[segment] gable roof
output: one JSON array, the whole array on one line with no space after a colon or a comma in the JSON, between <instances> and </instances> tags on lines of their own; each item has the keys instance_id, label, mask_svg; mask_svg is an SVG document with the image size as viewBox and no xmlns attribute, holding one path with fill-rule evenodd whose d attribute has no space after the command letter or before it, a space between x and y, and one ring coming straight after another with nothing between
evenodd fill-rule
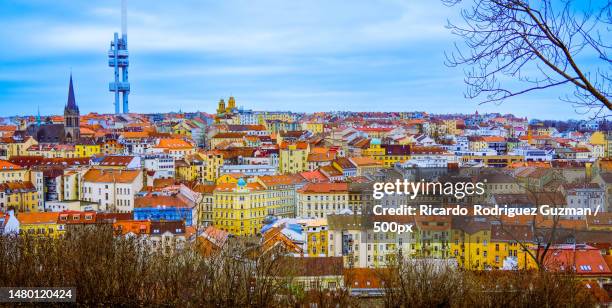
<instances>
[{"instance_id":1,"label":"gable roof","mask_svg":"<svg viewBox=\"0 0 612 308\"><path fill-rule=\"evenodd\" d=\"M111 170L91 169L87 171L83 177L83 182L106 183L131 183L135 181L141 173L140 170Z\"/></svg>"}]
</instances>

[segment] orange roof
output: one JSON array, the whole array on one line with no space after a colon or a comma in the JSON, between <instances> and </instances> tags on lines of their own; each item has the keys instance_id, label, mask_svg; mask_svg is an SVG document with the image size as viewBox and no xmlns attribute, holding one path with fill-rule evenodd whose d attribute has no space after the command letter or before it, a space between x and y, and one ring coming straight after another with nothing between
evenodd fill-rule
<instances>
[{"instance_id":1,"label":"orange roof","mask_svg":"<svg viewBox=\"0 0 612 308\"><path fill-rule=\"evenodd\" d=\"M534 135L530 137L525 135L523 135L518 138L521 140L528 140L530 138L534 140L538 139L540 140L551 139L551 137L547 135Z\"/></svg>"},{"instance_id":2,"label":"orange roof","mask_svg":"<svg viewBox=\"0 0 612 308\"><path fill-rule=\"evenodd\" d=\"M115 232L123 234L131 233L140 234L145 234L150 233L151 222L146 220L119 220L115 222L114 221L113 226Z\"/></svg>"},{"instance_id":3,"label":"orange roof","mask_svg":"<svg viewBox=\"0 0 612 308\"><path fill-rule=\"evenodd\" d=\"M174 150L179 149L192 149L195 147L186 141L185 140L176 138L177 139L160 139L158 145L155 147L160 148L162 148Z\"/></svg>"},{"instance_id":4,"label":"orange roof","mask_svg":"<svg viewBox=\"0 0 612 308\"><path fill-rule=\"evenodd\" d=\"M17 130L17 126L13 125L0 125L0 131L4 131L8 132L15 131Z\"/></svg>"},{"instance_id":5,"label":"orange roof","mask_svg":"<svg viewBox=\"0 0 612 308\"><path fill-rule=\"evenodd\" d=\"M20 224L37 224L56 223L58 222L59 212L42 212L38 213L18 213L17 218Z\"/></svg>"},{"instance_id":6,"label":"orange roof","mask_svg":"<svg viewBox=\"0 0 612 308\"><path fill-rule=\"evenodd\" d=\"M149 137L149 133L147 132L123 132L122 135L125 138L130 139L143 138L147 138Z\"/></svg>"},{"instance_id":7,"label":"orange roof","mask_svg":"<svg viewBox=\"0 0 612 308\"><path fill-rule=\"evenodd\" d=\"M550 253L547 253L544 262L545 266L548 270L557 271L564 271L570 269L574 269L577 275L588 275L586 276L598 275L609 276L612 272L605 260L599 251L599 249L586 245L558 245L550 247Z\"/></svg>"},{"instance_id":8,"label":"orange roof","mask_svg":"<svg viewBox=\"0 0 612 308\"><path fill-rule=\"evenodd\" d=\"M234 191L238 187L237 183L221 183L216 185L215 190L216 191ZM246 188L252 191L255 190L264 190L264 188L261 184L257 183L247 183Z\"/></svg>"},{"instance_id":9,"label":"orange roof","mask_svg":"<svg viewBox=\"0 0 612 308\"><path fill-rule=\"evenodd\" d=\"M482 137L483 141L488 142L504 142L505 140L505 138L500 136L486 136Z\"/></svg>"},{"instance_id":10,"label":"orange roof","mask_svg":"<svg viewBox=\"0 0 612 308\"><path fill-rule=\"evenodd\" d=\"M245 136L246 135L245 133L235 132L221 132L223 133L218 133L211 138L233 138L231 139L241 138Z\"/></svg>"},{"instance_id":11,"label":"orange roof","mask_svg":"<svg viewBox=\"0 0 612 308\"><path fill-rule=\"evenodd\" d=\"M131 183L136 180L140 173L140 170L113 170L109 169L105 170L97 169L90 169L84 176L84 182L107 183Z\"/></svg>"},{"instance_id":12,"label":"orange roof","mask_svg":"<svg viewBox=\"0 0 612 308\"><path fill-rule=\"evenodd\" d=\"M576 152L590 152L590 150L588 148L584 147L575 147L574 150Z\"/></svg>"},{"instance_id":13,"label":"orange roof","mask_svg":"<svg viewBox=\"0 0 612 308\"><path fill-rule=\"evenodd\" d=\"M330 162L334 160L335 156L336 155L329 155L329 152L325 153L310 153L308 156L307 161L310 162Z\"/></svg>"},{"instance_id":14,"label":"orange roof","mask_svg":"<svg viewBox=\"0 0 612 308\"><path fill-rule=\"evenodd\" d=\"M211 184L198 184L191 188L191 189L196 192L203 194L212 194L216 186L217 185Z\"/></svg>"},{"instance_id":15,"label":"orange roof","mask_svg":"<svg viewBox=\"0 0 612 308\"><path fill-rule=\"evenodd\" d=\"M330 180L323 174L322 174L320 170L315 170L313 171L308 171L302 172L301 171L300 176L309 181L314 182L327 182Z\"/></svg>"},{"instance_id":16,"label":"orange roof","mask_svg":"<svg viewBox=\"0 0 612 308\"><path fill-rule=\"evenodd\" d=\"M188 207L189 205L188 201L184 198L179 196L180 195L174 196L147 195L147 196L135 198L134 203L134 207L138 208L149 207L156 207L160 206L167 207Z\"/></svg>"},{"instance_id":17,"label":"orange roof","mask_svg":"<svg viewBox=\"0 0 612 308\"><path fill-rule=\"evenodd\" d=\"M101 166L126 166L128 165L134 160L134 156L106 156L100 163Z\"/></svg>"},{"instance_id":18,"label":"orange roof","mask_svg":"<svg viewBox=\"0 0 612 308\"><path fill-rule=\"evenodd\" d=\"M305 194L314 193L337 193L348 192L348 183L309 183L299 190L300 193L307 193Z\"/></svg>"},{"instance_id":19,"label":"orange roof","mask_svg":"<svg viewBox=\"0 0 612 308\"><path fill-rule=\"evenodd\" d=\"M360 166L365 166L382 165L382 162L376 160L370 157L351 157L350 159L355 165Z\"/></svg>"},{"instance_id":20,"label":"orange roof","mask_svg":"<svg viewBox=\"0 0 612 308\"><path fill-rule=\"evenodd\" d=\"M522 167L528 167L547 168L551 168L551 166L550 162L540 161L518 161L520 162L515 162L508 165L508 168L512 169Z\"/></svg>"},{"instance_id":21,"label":"orange roof","mask_svg":"<svg viewBox=\"0 0 612 308\"><path fill-rule=\"evenodd\" d=\"M260 176L258 177L266 186L271 187L269 186L284 185L291 185L303 182L303 178L298 175L294 174L292 175L278 175L264 176Z\"/></svg>"},{"instance_id":22,"label":"orange roof","mask_svg":"<svg viewBox=\"0 0 612 308\"><path fill-rule=\"evenodd\" d=\"M15 170L21 170L22 168L21 166L11 163L5 160L0 160L0 171Z\"/></svg>"},{"instance_id":23,"label":"orange roof","mask_svg":"<svg viewBox=\"0 0 612 308\"><path fill-rule=\"evenodd\" d=\"M295 145L297 149L302 150L306 149L308 148L308 144L309 143L303 142L290 143L283 141L280 146L280 149L288 149L290 145Z\"/></svg>"},{"instance_id":24,"label":"orange roof","mask_svg":"<svg viewBox=\"0 0 612 308\"><path fill-rule=\"evenodd\" d=\"M31 191L36 191L36 189L33 184L29 181L21 182L23 181L11 181L13 182L8 182L1 184L0 185L0 191L4 192L5 191L9 190L14 192L18 191L22 192L27 191L33 192Z\"/></svg>"},{"instance_id":25,"label":"orange roof","mask_svg":"<svg viewBox=\"0 0 612 308\"><path fill-rule=\"evenodd\" d=\"M327 154L330 150L329 148L321 147L315 147L311 149L311 154Z\"/></svg>"},{"instance_id":26,"label":"orange roof","mask_svg":"<svg viewBox=\"0 0 612 308\"><path fill-rule=\"evenodd\" d=\"M80 127L80 134L83 135L94 135L95 133L95 131L89 128L84 127Z\"/></svg>"},{"instance_id":27,"label":"orange roof","mask_svg":"<svg viewBox=\"0 0 612 308\"><path fill-rule=\"evenodd\" d=\"M58 218L60 222L64 222L68 224L72 224L95 223L96 221L96 211L64 211L59 213L59 218Z\"/></svg>"},{"instance_id":28,"label":"orange roof","mask_svg":"<svg viewBox=\"0 0 612 308\"><path fill-rule=\"evenodd\" d=\"M381 268L351 268L344 270L345 282L346 286L353 289L357 288L376 289L384 287L383 283L383 279L387 273L391 273L389 270Z\"/></svg>"}]
</instances>

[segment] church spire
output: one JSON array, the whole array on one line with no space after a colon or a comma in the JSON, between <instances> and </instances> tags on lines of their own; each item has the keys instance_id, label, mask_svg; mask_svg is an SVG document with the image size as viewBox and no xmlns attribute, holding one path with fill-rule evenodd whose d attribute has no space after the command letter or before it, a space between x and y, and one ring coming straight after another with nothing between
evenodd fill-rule
<instances>
[{"instance_id":1,"label":"church spire","mask_svg":"<svg viewBox=\"0 0 612 308\"><path fill-rule=\"evenodd\" d=\"M71 72L69 86L68 98L67 102L66 109L76 111L78 111L78 107L76 104L73 86L72 74Z\"/></svg>"},{"instance_id":2,"label":"church spire","mask_svg":"<svg viewBox=\"0 0 612 308\"><path fill-rule=\"evenodd\" d=\"M41 125L40 107L38 105L37 110L36 123L39 128Z\"/></svg>"}]
</instances>

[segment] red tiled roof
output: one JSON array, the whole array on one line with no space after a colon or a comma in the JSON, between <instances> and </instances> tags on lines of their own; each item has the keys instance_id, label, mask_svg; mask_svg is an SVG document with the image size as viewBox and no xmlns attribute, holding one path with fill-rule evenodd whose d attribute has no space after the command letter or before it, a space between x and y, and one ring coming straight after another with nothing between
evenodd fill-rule
<instances>
[{"instance_id":1,"label":"red tiled roof","mask_svg":"<svg viewBox=\"0 0 612 308\"><path fill-rule=\"evenodd\" d=\"M307 183L303 188L299 190L300 193L304 193L308 194L313 193L335 193L348 192L348 183Z\"/></svg>"}]
</instances>

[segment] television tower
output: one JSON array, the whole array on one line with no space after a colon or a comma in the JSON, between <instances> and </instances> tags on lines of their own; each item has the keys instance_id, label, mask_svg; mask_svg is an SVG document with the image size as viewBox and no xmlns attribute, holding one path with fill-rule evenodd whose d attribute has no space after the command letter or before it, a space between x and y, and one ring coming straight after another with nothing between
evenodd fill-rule
<instances>
[{"instance_id":1,"label":"television tower","mask_svg":"<svg viewBox=\"0 0 612 308\"><path fill-rule=\"evenodd\" d=\"M114 37L110 44L110 48L108 53L109 61L109 67L114 67L114 82L109 82L109 91L114 92L115 96L114 106L116 115L120 113L120 94L122 94L122 107L123 113L129 113L128 102L128 97L130 90L130 85L128 81L128 76L129 56L127 46L127 5L126 0L122 0L121 7L121 29L122 33L120 39L117 32L114 33Z\"/></svg>"}]
</instances>

